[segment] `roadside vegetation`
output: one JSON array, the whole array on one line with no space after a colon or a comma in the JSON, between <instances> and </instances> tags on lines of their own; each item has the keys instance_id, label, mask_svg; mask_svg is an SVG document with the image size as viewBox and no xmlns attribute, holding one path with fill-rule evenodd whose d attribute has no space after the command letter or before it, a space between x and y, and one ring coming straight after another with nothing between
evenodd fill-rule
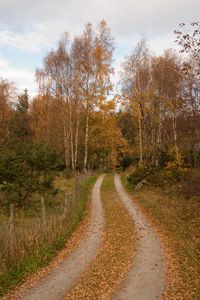
<instances>
[{"instance_id":1,"label":"roadside vegetation","mask_svg":"<svg viewBox=\"0 0 200 300\"><path fill-rule=\"evenodd\" d=\"M55 178L52 189L56 189L56 194L46 193L45 198L45 208L41 206L40 196L36 194L32 195L32 204L27 207L17 207L14 211L14 217L13 224L8 224L9 217L5 215L5 211L1 213L1 220L0 225L1 229L0 238L0 296L4 295L12 288L24 282L27 276L38 270L40 268L47 265L64 246L85 215L86 206L91 189L96 179L95 176L80 178L76 181L72 179L67 179L65 175L62 173Z\"/></svg>"},{"instance_id":2,"label":"roadside vegetation","mask_svg":"<svg viewBox=\"0 0 200 300\"><path fill-rule=\"evenodd\" d=\"M123 182L134 197L135 201L144 209L147 214L155 223L157 227L161 229L162 233L169 238L169 242L177 258L178 265L178 269L181 280L180 282L176 282L175 274L170 274L168 286L170 286L166 292L166 299L199 299L200 295L200 271L199 267L200 253L200 238L199 231L200 221L199 217L200 213L200 188L199 190L200 174L199 169L189 170L184 169L180 170L171 171L163 169L159 171L146 170L142 169L134 170L130 174L123 177ZM144 183L141 188L135 188L142 179Z\"/></svg>"},{"instance_id":3,"label":"roadside vegetation","mask_svg":"<svg viewBox=\"0 0 200 300\"><path fill-rule=\"evenodd\" d=\"M134 225L128 213L119 200L114 187L113 175L107 175L102 185L102 200L105 213L106 227L103 242L96 256L95 260L84 273L66 297L65 299L79 299L81 294L81 299L110 299L113 292L119 285L124 276L129 269L134 258L135 245L134 236Z\"/></svg>"}]
</instances>

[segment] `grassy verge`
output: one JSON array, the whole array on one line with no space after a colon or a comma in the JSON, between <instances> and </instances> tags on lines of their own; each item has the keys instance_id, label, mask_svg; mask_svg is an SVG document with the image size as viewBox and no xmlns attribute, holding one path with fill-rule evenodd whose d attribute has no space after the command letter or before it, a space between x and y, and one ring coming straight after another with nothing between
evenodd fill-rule
<instances>
[{"instance_id":1,"label":"grassy verge","mask_svg":"<svg viewBox=\"0 0 200 300\"><path fill-rule=\"evenodd\" d=\"M77 196L77 200L74 202L71 201L70 206L68 206L68 214L63 218L63 212L60 214L56 211L54 216L51 208L51 214L48 218L45 233L42 229L42 224L37 225L36 223L37 219L33 218L31 219L22 220L23 224L23 235L26 239L23 244L16 243L17 249L14 248L15 254L14 259L10 260L2 255L2 250L0 253L1 254L0 261L1 265L0 278L0 296L2 296L9 292L15 286L23 283L27 277L32 274L40 268L47 265L65 245L67 241L75 230L84 216L88 197L96 178L94 175L86 179L81 180ZM63 177L62 180L57 180L57 186L60 186L61 195L59 197L63 196L64 190L74 183L64 182ZM22 230L16 226L16 232L18 229L18 236L20 236ZM60 201L58 199L54 201Z\"/></svg>"},{"instance_id":2,"label":"grassy verge","mask_svg":"<svg viewBox=\"0 0 200 300\"><path fill-rule=\"evenodd\" d=\"M174 251L178 260L178 269L182 284L177 287L172 273L170 278L171 282L170 284L171 288L167 290L166 299L200 299L200 240L199 229L200 221L199 217L200 207L200 201L199 197L191 197L188 199L175 195L167 195L160 187L146 186L136 192L127 182L125 176L121 176L124 184L130 193L134 195L136 200L140 206L142 206L148 214L158 226L167 236L170 240Z\"/></svg>"},{"instance_id":3,"label":"grassy verge","mask_svg":"<svg viewBox=\"0 0 200 300\"><path fill-rule=\"evenodd\" d=\"M134 225L126 210L118 199L114 187L112 175L107 175L104 180L102 187L102 200L104 208L106 221L105 237L102 245L97 254L96 258L91 264L71 291L65 298L69 300L76 299L109 299L114 290L117 288L130 266L134 255Z\"/></svg>"}]
</instances>

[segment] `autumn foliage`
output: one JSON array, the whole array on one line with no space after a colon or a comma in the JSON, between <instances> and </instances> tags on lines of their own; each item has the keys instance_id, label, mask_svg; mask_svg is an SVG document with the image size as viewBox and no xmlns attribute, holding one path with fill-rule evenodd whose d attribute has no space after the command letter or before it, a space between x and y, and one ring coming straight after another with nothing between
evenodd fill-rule
<instances>
[{"instance_id":1,"label":"autumn foliage","mask_svg":"<svg viewBox=\"0 0 200 300\"><path fill-rule=\"evenodd\" d=\"M172 50L167 50L161 55L152 54L145 40L141 40L124 61L121 74L121 94L114 94L111 77L114 71L112 65L113 61L114 41L110 29L104 20L95 28L88 23L81 34L71 39L67 33L63 34L56 47L50 51L44 58L42 67L36 70L36 80L40 91L30 100L27 90L19 94L12 83L2 79L0 83L0 143L7 145L24 142L45 144L60 155L65 162L65 167L74 172L78 170L97 169L124 167L133 162L138 162L141 166L146 164L174 169L184 166L191 167L198 167L200 163L199 132L200 119L199 52L199 22L193 22L188 30L184 23L175 31L176 41L180 47L180 54ZM187 54L182 57L183 52Z\"/></svg>"}]
</instances>

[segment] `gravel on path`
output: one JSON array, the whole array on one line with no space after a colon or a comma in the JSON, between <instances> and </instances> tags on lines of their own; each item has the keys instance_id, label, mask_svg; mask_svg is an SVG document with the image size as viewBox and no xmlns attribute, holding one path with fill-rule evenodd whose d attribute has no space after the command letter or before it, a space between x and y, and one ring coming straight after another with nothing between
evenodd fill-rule
<instances>
[{"instance_id":1,"label":"gravel on path","mask_svg":"<svg viewBox=\"0 0 200 300\"><path fill-rule=\"evenodd\" d=\"M160 240L157 234L138 207L129 196L125 191L120 180L120 176L116 174L115 177L115 186L118 194L125 207L126 207L135 223L136 237L136 253L133 265L131 269L127 274L122 284L121 290L116 293L112 299L115 300L159 300L163 299L164 283L165 271L164 256Z\"/></svg>"}]
</instances>

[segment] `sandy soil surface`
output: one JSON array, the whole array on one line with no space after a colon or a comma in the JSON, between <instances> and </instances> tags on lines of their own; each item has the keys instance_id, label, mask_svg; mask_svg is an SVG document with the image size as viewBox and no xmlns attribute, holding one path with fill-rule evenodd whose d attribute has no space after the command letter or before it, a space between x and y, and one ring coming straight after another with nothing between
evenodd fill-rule
<instances>
[{"instance_id":1,"label":"sandy soil surface","mask_svg":"<svg viewBox=\"0 0 200 300\"><path fill-rule=\"evenodd\" d=\"M86 269L88 265L94 258L101 242L102 242L103 232L104 227L105 223L103 210L100 197L100 189L103 179L103 174L97 180L94 186L92 194L92 207L91 224L88 231L86 237L82 240L78 246L67 259L63 261L63 262L35 287L27 291L20 299L27 300L54 300L61 299L69 290L81 274Z\"/></svg>"},{"instance_id":2,"label":"sandy soil surface","mask_svg":"<svg viewBox=\"0 0 200 300\"><path fill-rule=\"evenodd\" d=\"M115 186L121 200L129 212L135 223L136 237L136 253L134 262L132 268L128 273L123 283L122 282L121 290L114 295L112 299L115 300L158 300L163 298L162 296L164 288L165 267L164 260L164 256L159 238L150 224L137 206L125 191L122 185L119 175L115 175Z\"/></svg>"}]
</instances>

